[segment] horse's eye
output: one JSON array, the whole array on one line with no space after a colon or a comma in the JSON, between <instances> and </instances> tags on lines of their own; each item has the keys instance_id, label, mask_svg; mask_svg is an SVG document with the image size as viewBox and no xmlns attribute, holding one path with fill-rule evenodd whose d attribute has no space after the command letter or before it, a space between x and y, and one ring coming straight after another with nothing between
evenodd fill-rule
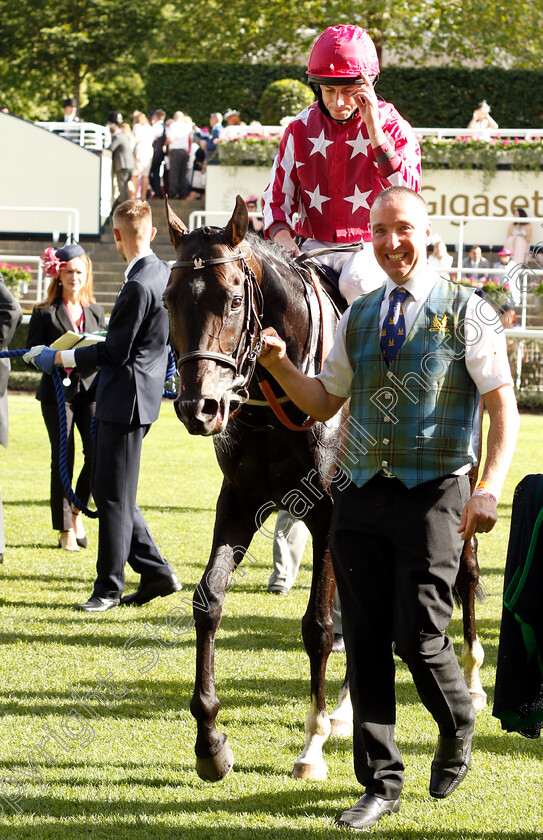
<instances>
[{"instance_id":1,"label":"horse's eye","mask_svg":"<svg viewBox=\"0 0 543 840\"><path fill-rule=\"evenodd\" d=\"M236 310L240 308L243 302L243 298L239 296L235 296L232 300L231 307L232 310Z\"/></svg>"}]
</instances>

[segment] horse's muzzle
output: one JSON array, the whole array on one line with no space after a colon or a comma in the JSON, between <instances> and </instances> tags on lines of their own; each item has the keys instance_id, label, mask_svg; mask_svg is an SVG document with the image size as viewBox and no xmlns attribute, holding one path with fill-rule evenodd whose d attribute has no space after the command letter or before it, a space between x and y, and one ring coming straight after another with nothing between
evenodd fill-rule
<instances>
[{"instance_id":1,"label":"horse's muzzle","mask_svg":"<svg viewBox=\"0 0 543 840\"><path fill-rule=\"evenodd\" d=\"M212 397L203 397L197 400L186 400L180 397L175 400L174 404L177 415L190 434L207 436L223 431L228 420L229 401L227 396L223 396L220 401Z\"/></svg>"}]
</instances>

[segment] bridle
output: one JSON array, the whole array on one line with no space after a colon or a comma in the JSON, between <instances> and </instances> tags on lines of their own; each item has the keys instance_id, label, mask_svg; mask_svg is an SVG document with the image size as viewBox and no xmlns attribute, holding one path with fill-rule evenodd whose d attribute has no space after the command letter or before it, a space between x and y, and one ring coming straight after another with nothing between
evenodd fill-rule
<instances>
[{"instance_id":1,"label":"bridle","mask_svg":"<svg viewBox=\"0 0 543 840\"><path fill-rule=\"evenodd\" d=\"M193 360L211 360L235 369L236 377L227 390L242 403L249 399L248 386L252 378L262 345L261 337L263 308L264 299L254 271L250 268L242 251L238 248L234 253L224 257L208 259L197 257L187 261L177 260L171 267L191 268L196 271L212 266L237 262L241 262L244 278L245 324L234 353L230 355L216 352L196 350L188 352L179 357L177 364L178 374L182 363Z\"/></svg>"}]
</instances>

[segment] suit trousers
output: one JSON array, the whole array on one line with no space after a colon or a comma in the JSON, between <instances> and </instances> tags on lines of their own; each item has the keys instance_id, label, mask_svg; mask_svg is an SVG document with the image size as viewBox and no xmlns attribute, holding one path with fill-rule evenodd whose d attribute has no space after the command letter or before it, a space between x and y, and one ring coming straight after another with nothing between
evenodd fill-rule
<instances>
[{"instance_id":1,"label":"suit trousers","mask_svg":"<svg viewBox=\"0 0 543 840\"><path fill-rule=\"evenodd\" d=\"M186 179L189 156L187 151L182 149L171 149L169 153L170 168L169 175L169 188L172 198L177 198L182 199L186 197L187 191L187 186Z\"/></svg>"},{"instance_id":2,"label":"suit trousers","mask_svg":"<svg viewBox=\"0 0 543 840\"><path fill-rule=\"evenodd\" d=\"M74 491L77 496L85 505L89 504L91 493L91 471L93 444L91 432L91 426L96 403L87 401L84 392L79 392L72 401L66 404L67 437L68 441L67 462L68 476L72 482L74 463L74 426L78 429L82 441L84 461ZM53 529L63 531L73 528L71 506L66 497L60 474L60 437L58 407L56 403L41 402L42 413L49 436L51 447L51 477L50 498L52 522Z\"/></svg>"},{"instance_id":3,"label":"suit trousers","mask_svg":"<svg viewBox=\"0 0 543 840\"><path fill-rule=\"evenodd\" d=\"M136 502L137 489L143 439L151 425L113 423L100 420L96 424L92 481L92 489L99 516L99 542L97 564L97 577L92 596L108 598L120 598L124 590L126 561L140 575L142 583L153 581L161 576L168 577L174 574L172 567L163 557L153 538L143 515Z\"/></svg>"},{"instance_id":4,"label":"suit trousers","mask_svg":"<svg viewBox=\"0 0 543 840\"><path fill-rule=\"evenodd\" d=\"M377 475L361 487L352 484L335 492L331 534L331 552L342 608L343 629L354 715L353 749L355 774L368 793L387 799L397 798L403 785L404 765L394 738L396 716L394 651L408 666L421 700L436 721L440 734L446 737L464 737L474 721L474 710L451 641L444 635L453 611L452 587L456 578L462 546L457 530L463 509L469 498L468 476L448 476L409 489L397 479Z\"/></svg>"}]
</instances>

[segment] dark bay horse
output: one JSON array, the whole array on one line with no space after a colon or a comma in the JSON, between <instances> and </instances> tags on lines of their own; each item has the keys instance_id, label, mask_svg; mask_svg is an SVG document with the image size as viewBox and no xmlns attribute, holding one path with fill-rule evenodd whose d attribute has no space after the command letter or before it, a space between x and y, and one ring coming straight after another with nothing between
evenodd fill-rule
<instances>
[{"instance_id":1,"label":"dark bay horse","mask_svg":"<svg viewBox=\"0 0 543 840\"><path fill-rule=\"evenodd\" d=\"M234 762L226 736L215 728L219 704L214 682L214 646L226 592L234 585L236 569L246 553L254 535L272 511L282 507L307 524L313 541L313 574L309 601L302 623L303 640L310 662L311 705L305 725L306 743L293 768L294 777L324 779L327 771L321 748L331 730L324 694L325 670L333 639L331 608L335 587L328 547L332 484L349 480L340 469L342 430L347 418L342 412L326 423L312 423L279 395L278 412L288 413L290 428L277 418L264 398L257 379L267 374L257 363L262 327L273 326L286 341L288 355L304 372L312 374L333 339L338 315L331 301L302 276L294 261L279 248L247 234L248 218L245 202L238 195L235 210L225 228L206 227L190 232L167 204L170 234L177 256L163 300L169 312L171 337L178 358L179 394L174 404L177 414L191 434L213 435L216 455L224 477L217 504L211 555L193 600L197 647L195 687L190 707L197 723L196 764L199 777L214 782L226 776ZM466 580L462 601L473 609L474 578L478 578L476 559ZM337 732L349 730L348 710L337 708ZM345 685L341 695L348 709L348 691Z\"/></svg>"}]
</instances>

